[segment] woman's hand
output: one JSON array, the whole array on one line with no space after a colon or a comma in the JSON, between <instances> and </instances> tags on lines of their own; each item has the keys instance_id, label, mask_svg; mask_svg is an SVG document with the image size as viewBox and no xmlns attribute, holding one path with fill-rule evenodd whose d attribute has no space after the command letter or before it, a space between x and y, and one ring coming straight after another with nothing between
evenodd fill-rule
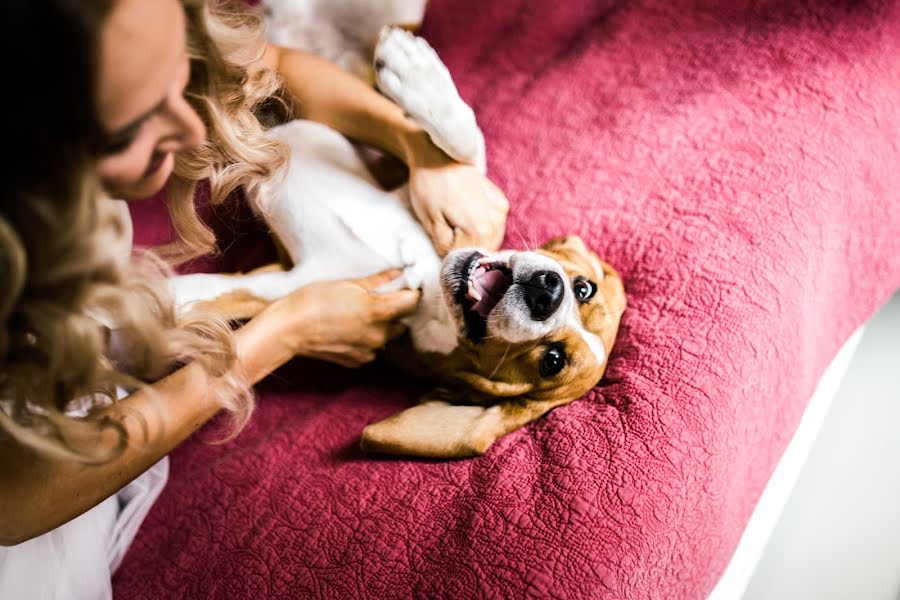
<instances>
[{"instance_id":1,"label":"woman's hand","mask_svg":"<svg viewBox=\"0 0 900 600\"><path fill-rule=\"evenodd\" d=\"M409 185L411 207L440 255L444 255L454 247L470 245L490 250L498 249L503 239L509 203L501 190L472 166L456 162L433 145L408 154L407 162L410 168Z\"/></svg>"},{"instance_id":2,"label":"woman's hand","mask_svg":"<svg viewBox=\"0 0 900 600\"><path fill-rule=\"evenodd\" d=\"M275 302L267 309L280 314L283 334L282 341L287 344L291 354L333 362L346 367L355 368L373 360L378 352L387 342L403 333L406 327L397 320L414 312L420 299L420 292L416 290L404 290L383 294L374 292L378 287L398 277L402 273L398 268L359 279L312 283Z\"/></svg>"}]
</instances>

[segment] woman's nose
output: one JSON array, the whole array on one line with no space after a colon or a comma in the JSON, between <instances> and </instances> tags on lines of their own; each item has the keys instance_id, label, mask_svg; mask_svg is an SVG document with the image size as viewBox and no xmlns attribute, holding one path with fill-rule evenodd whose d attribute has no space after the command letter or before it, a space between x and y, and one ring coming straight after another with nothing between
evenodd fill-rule
<instances>
[{"instance_id":1,"label":"woman's nose","mask_svg":"<svg viewBox=\"0 0 900 600\"><path fill-rule=\"evenodd\" d=\"M171 130L162 140L157 149L162 152L175 152L199 146L206 139L206 129L202 120L197 113L184 98L181 94L177 94L168 104L166 114Z\"/></svg>"}]
</instances>

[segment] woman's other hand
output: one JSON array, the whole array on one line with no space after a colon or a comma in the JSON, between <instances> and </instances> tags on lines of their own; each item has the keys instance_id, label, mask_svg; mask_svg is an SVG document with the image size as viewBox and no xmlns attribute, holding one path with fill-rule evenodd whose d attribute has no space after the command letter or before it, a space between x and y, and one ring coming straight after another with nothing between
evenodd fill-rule
<instances>
[{"instance_id":1,"label":"woman's other hand","mask_svg":"<svg viewBox=\"0 0 900 600\"><path fill-rule=\"evenodd\" d=\"M440 255L443 256L453 248L463 245L476 246L490 251L498 249L503 239L509 205L504 193L473 166L456 162L429 142L406 156L410 168L409 187L411 207Z\"/></svg>"},{"instance_id":2,"label":"woman's other hand","mask_svg":"<svg viewBox=\"0 0 900 600\"><path fill-rule=\"evenodd\" d=\"M420 299L420 292L416 290L404 290L382 294L375 291L382 285L398 277L402 273L398 268L358 279L318 282L307 285L271 305L266 311L278 312L283 334L282 343L286 343L291 354L332 362L353 369L374 360L376 354L387 342L403 333L406 327L398 320L415 312Z\"/></svg>"}]
</instances>

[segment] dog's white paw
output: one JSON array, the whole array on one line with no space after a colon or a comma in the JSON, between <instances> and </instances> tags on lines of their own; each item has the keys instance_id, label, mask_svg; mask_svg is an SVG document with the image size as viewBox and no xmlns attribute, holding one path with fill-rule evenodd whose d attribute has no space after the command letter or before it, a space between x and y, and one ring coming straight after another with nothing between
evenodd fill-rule
<instances>
[{"instance_id":1,"label":"dog's white paw","mask_svg":"<svg viewBox=\"0 0 900 600\"><path fill-rule=\"evenodd\" d=\"M418 290L422 288L424 280L421 270L414 265L411 265L404 268L403 272L396 278L378 287L375 291L380 294L388 294L403 290Z\"/></svg>"},{"instance_id":2,"label":"dog's white paw","mask_svg":"<svg viewBox=\"0 0 900 600\"><path fill-rule=\"evenodd\" d=\"M448 70L428 43L422 38L416 37L403 29L386 27L382 30L375 53L376 78L379 89L401 107L428 132L434 143L457 161L473 164L483 169L484 157L484 140L472 110L460 97Z\"/></svg>"},{"instance_id":3,"label":"dog's white paw","mask_svg":"<svg viewBox=\"0 0 900 600\"><path fill-rule=\"evenodd\" d=\"M421 240L414 238L402 238L398 244L397 255L403 268L402 274L395 279L377 288L377 293L389 293L406 289L416 290L422 288L425 282L435 277L434 267L432 261L422 259L423 254L430 251L430 247L423 251ZM425 244L431 244L426 239Z\"/></svg>"}]
</instances>

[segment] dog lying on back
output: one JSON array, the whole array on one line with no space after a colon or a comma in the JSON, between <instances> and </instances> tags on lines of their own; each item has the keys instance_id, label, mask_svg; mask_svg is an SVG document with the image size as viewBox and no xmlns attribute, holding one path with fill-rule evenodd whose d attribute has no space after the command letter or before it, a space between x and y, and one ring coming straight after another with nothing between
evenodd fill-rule
<instances>
[{"instance_id":1,"label":"dog lying on back","mask_svg":"<svg viewBox=\"0 0 900 600\"><path fill-rule=\"evenodd\" d=\"M422 300L416 312L404 321L410 333L385 351L393 363L430 378L438 386L416 406L365 428L360 445L367 451L446 458L480 455L498 438L543 415L552 408L578 399L600 381L626 304L620 276L574 236L556 239L535 250L490 252L475 248L456 249L442 261L408 207L406 186L388 192L379 187L348 140L326 126L308 121L293 121L269 131L291 149L285 177L261 187L251 202L293 263L290 269L236 276L197 274L173 278L172 285L178 304L185 308L202 301L222 308L240 306L239 315L247 318L271 301L313 281L362 277L391 267L404 267L403 276L385 286L384 291L405 287L421 289ZM425 128L435 143L455 159L484 168L484 140L470 108L461 100L445 66L426 42L398 28L383 31L375 52L377 86Z\"/></svg>"}]
</instances>

